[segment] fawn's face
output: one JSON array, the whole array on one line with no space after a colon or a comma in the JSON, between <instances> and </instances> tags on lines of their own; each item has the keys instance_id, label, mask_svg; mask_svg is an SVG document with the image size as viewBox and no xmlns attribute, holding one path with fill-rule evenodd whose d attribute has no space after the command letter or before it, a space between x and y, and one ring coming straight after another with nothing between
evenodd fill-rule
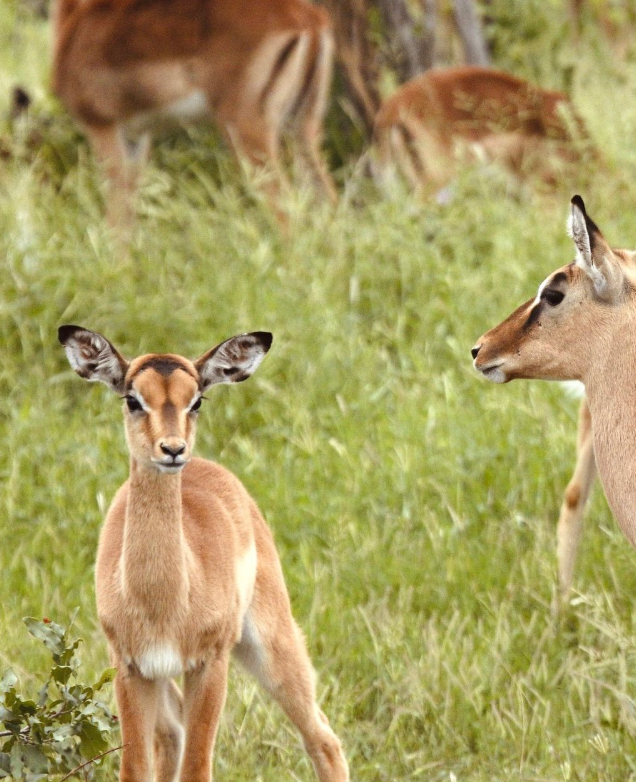
<instances>
[{"instance_id":1,"label":"fawn's face","mask_svg":"<svg viewBox=\"0 0 636 782\"><path fill-rule=\"evenodd\" d=\"M103 382L123 397L126 437L131 456L139 465L166 473L179 472L191 458L195 435L197 414L205 390L215 384L240 382L247 379L257 368L271 345L272 335L266 332L239 335L223 342L193 362L176 354L148 354L127 362L116 350L109 341L97 333L75 326L61 326L58 335L73 369L86 380Z\"/></svg>"},{"instance_id":2,"label":"fawn's face","mask_svg":"<svg viewBox=\"0 0 636 782\"><path fill-rule=\"evenodd\" d=\"M154 354L140 357L131 363L125 378L124 414L127 443L132 457L139 463L156 467L163 472L178 472L190 460L194 444L197 413L201 405L202 395L198 373L192 363L179 356Z\"/></svg>"}]
</instances>

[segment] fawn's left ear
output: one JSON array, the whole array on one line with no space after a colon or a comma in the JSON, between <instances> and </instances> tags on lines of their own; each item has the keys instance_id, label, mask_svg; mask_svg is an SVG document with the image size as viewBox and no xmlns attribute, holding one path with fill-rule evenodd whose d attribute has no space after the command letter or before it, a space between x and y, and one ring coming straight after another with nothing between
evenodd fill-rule
<instances>
[{"instance_id":1,"label":"fawn's left ear","mask_svg":"<svg viewBox=\"0 0 636 782\"><path fill-rule=\"evenodd\" d=\"M241 382L249 378L258 367L271 346L273 338L272 334L268 332L255 332L236 336L223 342L197 359L194 364L199 374L203 391L214 384Z\"/></svg>"},{"instance_id":2,"label":"fawn's left ear","mask_svg":"<svg viewBox=\"0 0 636 782\"><path fill-rule=\"evenodd\" d=\"M73 325L63 325L58 330L58 339L64 347L70 365L79 376L91 382L100 381L119 393L123 393L124 387L124 380L129 363L124 359L109 341L98 333Z\"/></svg>"},{"instance_id":3,"label":"fawn's left ear","mask_svg":"<svg viewBox=\"0 0 636 782\"><path fill-rule=\"evenodd\" d=\"M576 248L576 263L587 275L593 283L596 294L602 299L611 300L619 296L623 285L623 271L620 263L595 223L587 214L583 200L578 194L571 199L571 209L568 221L568 233L573 240Z\"/></svg>"}]
</instances>

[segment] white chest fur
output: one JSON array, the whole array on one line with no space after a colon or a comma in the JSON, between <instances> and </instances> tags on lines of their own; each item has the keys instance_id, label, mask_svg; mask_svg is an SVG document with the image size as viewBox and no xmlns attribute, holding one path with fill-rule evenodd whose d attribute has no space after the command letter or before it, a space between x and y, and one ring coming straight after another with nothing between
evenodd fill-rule
<instances>
[{"instance_id":1,"label":"white chest fur","mask_svg":"<svg viewBox=\"0 0 636 782\"><path fill-rule=\"evenodd\" d=\"M154 643L147 647L146 650L135 658L134 663L143 678L151 680L176 677L183 673L184 667L183 661L181 655L170 642Z\"/></svg>"}]
</instances>

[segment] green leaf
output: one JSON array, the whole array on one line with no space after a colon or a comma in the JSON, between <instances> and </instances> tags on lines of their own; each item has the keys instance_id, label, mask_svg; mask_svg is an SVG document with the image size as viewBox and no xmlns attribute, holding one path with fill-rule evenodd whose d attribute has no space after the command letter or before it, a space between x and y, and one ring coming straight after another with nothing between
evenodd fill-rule
<instances>
[{"instance_id":1,"label":"green leaf","mask_svg":"<svg viewBox=\"0 0 636 782\"><path fill-rule=\"evenodd\" d=\"M52 668L51 673L52 678L58 683L66 684L73 672L73 668L67 665L57 665Z\"/></svg>"},{"instance_id":2,"label":"green leaf","mask_svg":"<svg viewBox=\"0 0 636 782\"><path fill-rule=\"evenodd\" d=\"M10 767L11 775L15 782L22 779L23 772L22 749L19 743L16 742L13 746L10 753Z\"/></svg>"},{"instance_id":3,"label":"green leaf","mask_svg":"<svg viewBox=\"0 0 636 782\"><path fill-rule=\"evenodd\" d=\"M44 622L31 617L26 617L23 620L29 632L35 637L42 641L51 652L55 655L61 655L64 651L66 647L65 642L65 628L54 622Z\"/></svg>"},{"instance_id":4,"label":"green leaf","mask_svg":"<svg viewBox=\"0 0 636 782\"><path fill-rule=\"evenodd\" d=\"M25 765L29 772L42 773L46 774L49 767L48 759L39 747L28 745L23 748L22 752ZM30 778L27 772L27 780Z\"/></svg>"},{"instance_id":5,"label":"green leaf","mask_svg":"<svg viewBox=\"0 0 636 782\"><path fill-rule=\"evenodd\" d=\"M106 683L110 683L116 678L117 668L106 668L100 678L93 686L93 690L96 692L100 690Z\"/></svg>"},{"instance_id":6,"label":"green leaf","mask_svg":"<svg viewBox=\"0 0 636 782\"><path fill-rule=\"evenodd\" d=\"M12 689L18 681L17 677L11 668L8 668L5 672L0 682L0 693L5 693Z\"/></svg>"},{"instance_id":7,"label":"green leaf","mask_svg":"<svg viewBox=\"0 0 636 782\"><path fill-rule=\"evenodd\" d=\"M80 740L80 751L83 758L90 759L104 751L109 747L101 732L96 726L89 722L83 722L78 733Z\"/></svg>"}]
</instances>

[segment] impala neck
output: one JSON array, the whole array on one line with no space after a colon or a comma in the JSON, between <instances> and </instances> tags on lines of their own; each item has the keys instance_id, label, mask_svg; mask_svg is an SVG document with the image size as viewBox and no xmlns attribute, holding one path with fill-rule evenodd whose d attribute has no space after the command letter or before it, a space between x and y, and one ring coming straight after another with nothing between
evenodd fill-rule
<instances>
[{"instance_id":1,"label":"impala neck","mask_svg":"<svg viewBox=\"0 0 636 782\"><path fill-rule=\"evenodd\" d=\"M124 590L143 607L148 615L165 616L185 601L188 594L187 553L182 524L181 474L164 474L156 470L143 467L131 458L122 559Z\"/></svg>"},{"instance_id":2,"label":"impala neck","mask_svg":"<svg viewBox=\"0 0 636 782\"><path fill-rule=\"evenodd\" d=\"M630 314L621 320L607 337L601 339L595 351L593 366L584 381L592 415L595 456L601 480L608 502L617 521L632 545L636 548L636 312Z\"/></svg>"}]
</instances>

